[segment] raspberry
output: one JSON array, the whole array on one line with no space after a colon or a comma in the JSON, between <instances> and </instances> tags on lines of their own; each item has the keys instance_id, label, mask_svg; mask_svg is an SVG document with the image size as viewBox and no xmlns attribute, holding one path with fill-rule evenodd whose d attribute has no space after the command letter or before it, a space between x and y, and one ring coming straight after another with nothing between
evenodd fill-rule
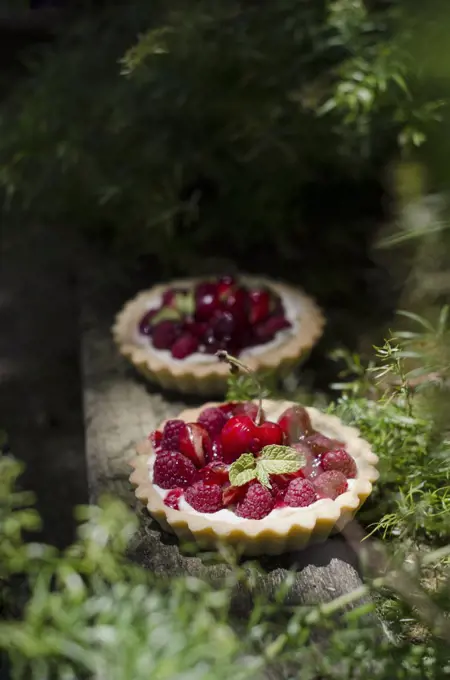
<instances>
[{"instance_id":1,"label":"raspberry","mask_svg":"<svg viewBox=\"0 0 450 680\"><path fill-rule=\"evenodd\" d=\"M321 461L322 468L325 471L337 470L341 472L348 478L355 478L357 473L357 467L353 458L343 449L337 449L323 454Z\"/></svg>"},{"instance_id":2,"label":"raspberry","mask_svg":"<svg viewBox=\"0 0 450 680\"><path fill-rule=\"evenodd\" d=\"M215 407L208 407L202 411L198 419L198 423L202 425L208 432L211 437L213 438L219 435L224 425L227 421L227 416L222 409Z\"/></svg>"},{"instance_id":3,"label":"raspberry","mask_svg":"<svg viewBox=\"0 0 450 680\"><path fill-rule=\"evenodd\" d=\"M166 449L171 450L178 450L180 438L184 432L186 425L184 421L177 419L172 419L167 422L164 427L162 438L160 445Z\"/></svg>"},{"instance_id":4,"label":"raspberry","mask_svg":"<svg viewBox=\"0 0 450 680\"><path fill-rule=\"evenodd\" d=\"M286 505L294 507L307 507L317 499L315 488L311 482L305 479L298 478L291 481L284 497L284 501Z\"/></svg>"},{"instance_id":5,"label":"raspberry","mask_svg":"<svg viewBox=\"0 0 450 680\"><path fill-rule=\"evenodd\" d=\"M204 513L213 513L223 509L222 490L220 486L216 484L207 484L200 480L188 488L185 493L185 499L196 511Z\"/></svg>"},{"instance_id":6,"label":"raspberry","mask_svg":"<svg viewBox=\"0 0 450 680\"><path fill-rule=\"evenodd\" d=\"M272 489L272 494L276 499L277 501L283 499L288 487L290 482L297 478L304 478L304 473L302 469L294 473L283 474L273 475L270 478Z\"/></svg>"},{"instance_id":7,"label":"raspberry","mask_svg":"<svg viewBox=\"0 0 450 680\"><path fill-rule=\"evenodd\" d=\"M318 496L322 498L331 498L333 500L346 491L348 486L345 476L340 472L336 470L332 470L323 473L314 480L314 484Z\"/></svg>"},{"instance_id":8,"label":"raspberry","mask_svg":"<svg viewBox=\"0 0 450 680\"><path fill-rule=\"evenodd\" d=\"M155 461L153 471L153 483L164 489L186 488L195 482L198 473L193 463L179 452L173 451L161 451L158 455Z\"/></svg>"},{"instance_id":9,"label":"raspberry","mask_svg":"<svg viewBox=\"0 0 450 680\"><path fill-rule=\"evenodd\" d=\"M156 449L160 447L162 442L162 433L158 430L154 430L156 431L151 432L148 438L151 442L154 449Z\"/></svg>"},{"instance_id":10,"label":"raspberry","mask_svg":"<svg viewBox=\"0 0 450 680\"><path fill-rule=\"evenodd\" d=\"M273 508L275 503L275 500L269 490L258 482L249 486L249 487L243 500L239 502L236 508L236 514L241 517L248 519L261 519L268 515Z\"/></svg>"}]
</instances>

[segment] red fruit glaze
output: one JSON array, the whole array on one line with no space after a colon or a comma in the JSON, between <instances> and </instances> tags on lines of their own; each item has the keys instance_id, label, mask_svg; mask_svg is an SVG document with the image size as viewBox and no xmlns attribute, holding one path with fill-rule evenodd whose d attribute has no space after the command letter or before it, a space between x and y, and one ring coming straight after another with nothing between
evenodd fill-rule
<instances>
[{"instance_id":1,"label":"red fruit glaze","mask_svg":"<svg viewBox=\"0 0 450 680\"><path fill-rule=\"evenodd\" d=\"M174 343L171 348L171 354L173 358L179 359L183 359L197 351L199 346L199 342L198 338L194 335L189 333L183 333Z\"/></svg>"},{"instance_id":2,"label":"red fruit glaze","mask_svg":"<svg viewBox=\"0 0 450 680\"><path fill-rule=\"evenodd\" d=\"M308 413L304 407L298 406L292 406L285 411L278 419L278 423L284 432L288 441L292 443L297 441L302 437L307 435L313 432L311 421Z\"/></svg>"},{"instance_id":3,"label":"red fruit glaze","mask_svg":"<svg viewBox=\"0 0 450 680\"><path fill-rule=\"evenodd\" d=\"M218 462L211 462L199 471L199 479L206 484L218 484L220 487L229 482L229 478L228 469L226 465L222 463Z\"/></svg>"},{"instance_id":4,"label":"red fruit glaze","mask_svg":"<svg viewBox=\"0 0 450 680\"><path fill-rule=\"evenodd\" d=\"M269 421L267 421L261 425L257 429L257 436L260 441L260 448L270 445L278 445L283 444L285 436L283 431L279 425Z\"/></svg>"},{"instance_id":5,"label":"red fruit glaze","mask_svg":"<svg viewBox=\"0 0 450 680\"><path fill-rule=\"evenodd\" d=\"M220 434L227 420L227 416L222 409L215 407L208 407L202 411L198 419L198 423L202 425L208 432L211 437L213 438Z\"/></svg>"},{"instance_id":6,"label":"red fruit glaze","mask_svg":"<svg viewBox=\"0 0 450 680\"><path fill-rule=\"evenodd\" d=\"M275 503L275 500L270 491L258 482L250 484L250 485L243 499L238 503L235 511L238 516L248 519L261 519L268 515L273 508Z\"/></svg>"},{"instance_id":7,"label":"red fruit glaze","mask_svg":"<svg viewBox=\"0 0 450 680\"><path fill-rule=\"evenodd\" d=\"M183 493L183 489L179 488L169 491L164 500L164 504L172 509L179 510L179 502L181 497Z\"/></svg>"},{"instance_id":8,"label":"red fruit glaze","mask_svg":"<svg viewBox=\"0 0 450 680\"><path fill-rule=\"evenodd\" d=\"M357 474L357 467L353 458L343 449L336 449L338 450L329 451L323 454L321 460L321 464L324 471L337 470L343 473L348 478L355 478Z\"/></svg>"},{"instance_id":9,"label":"red fruit glaze","mask_svg":"<svg viewBox=\"0 0 450 680\"><path fill-rule=\"evenodd\" d=\"M185 499L196 511L204 513L213 513L223 509L222 490L220 486L216 484L207 484L202 481L199 481L185 491Z\"/></svg>"},{"instance_id":10,"label":"red fruit glaze","mask_svg":"<svg viewBox=\"0 0 450 680\"><path fill-rule=\"evenodd\" d=\"M154 430L148 437L154 449L156 449L160 447L162 443L162 439L163 437L162 432L158 431L160 430Z\"/></svg>"},{"instance_id":11,"label":"red fruit glaze","mask_svg":"<svg viewBox=\"0 0 450 680\"><path fill-rule=\"evenodd\" d=\"M153 482L158 486L164 489L185 488L191 485L196 481L198 473L193 463L180 453L175 451L161 451L157 456L154 464L153 473Z\"/></svg>"},{"instance_id":12,"label":"red fruit glaze","mask_svg":"<svg viewBox=\"0 0 450 680\"><path fill-rule=\"evenodd\" d=\"M223 453L223 458L226 463L233 463L241 454L258 450L260 441L257 436L257 427L251 418L245 415L234 416L227 421L222 430L220 437Z\"/></svg>"},{"instance_id":13,"label":"red fruit glaze","mask_svg":"<svg viewBox=\"0 0 450 680\"><path fill-rule=\"evenodd\" d=\"M306 507L308 506L317 500L317 496L315 488L311 482L305 479L298 478L292 481L291 481L284 496L284 503L289 506L294 507Z\"/></svg>"},{"instance_id":14,"label":"red fruit glaze","mask_svg":"<svg viewBox=\"0 0 450 680\"><path fill-rule=\"evenodd\" d=\"M314 485L319 498L328 498L335 499L347 490L348 486L347 480L341 472L334 470L322 473L314 481Z\"/></svg>"},{"instance_id":15,"label":"red fruit glaze","mask_svg":"<svg viewBox=\"0 0 450 680\"><path fill-rule=\"evenodd\" d=\"M178 445L179 451L188 458L199 468L205 465L207 458L211 451L211 441L206 429L197 423L187 423L185 429L181 434Z\"/></svg>"}]
</instances>

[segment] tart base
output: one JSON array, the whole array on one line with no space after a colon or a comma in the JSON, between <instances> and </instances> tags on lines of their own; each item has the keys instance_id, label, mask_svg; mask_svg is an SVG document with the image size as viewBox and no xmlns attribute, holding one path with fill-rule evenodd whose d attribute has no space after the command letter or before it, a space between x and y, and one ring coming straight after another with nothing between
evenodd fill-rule
<instances>
[{"instance_id":1,"label":"tart base","mask_svg":"<svg viewBox=\"0 0 450 680\"><path fill-rule=\"evenodd\" d=\"M140 320L148 309L148 300L161 295L169 287L193 287L201 279L175 280L142 292L124 306L116 318L112 331L115 342L120 352L146 379L164 389L187 394L206 396L225 394L229 373L228 366L217 361L195 363L173 360L169 355L166 359L152 349L151 345L145 346L137 341L137 328ZM271 371L280 379L289 375L296 366L306 358L310 349L317 341L322 334L325 321L322 313L313 299L300 290L283 283L243 276L240 281L251 286L267 285L282 298L288 295L296 300L301 311L298 331L276 347L265 350L261 345L257 354L249 354L244 351L240 357L250 369L257 371Z\"/></svg>"},{"instance_id":2,"label":"tart base","mask_svg":"<svg viewBox=\"0 0 450 680\"><path fill-rule=\"evenodd\" d=\"M242 556L276 555L299 550L310 544L323 541L332 533L339 532L354 516L372 491L372 485L378 478L376 467L379 458L372 452L369 443L360 438L358 429L344 425L336 416L324 414L313 407L307 407L314 428L344 442L347 450L357 463L358 474L351 489L334 500L323 499L306 508L292 508L292 512L285 516L269 515L260 521L243 519L236 523L214 519L214 514L201 514L194 511L175 510L165 505L163 499L154 487L150 479L149 460L154 453L150 440L146 440L137 447L138 455L130 464L134 468L129 480L136 487L135 496L146 505L149 512L165 531L175 534L181 542L196 543L200 549L216 549L222 545L234 547ZM274 419L294 403L265 400L263 404L267 417ZM188 422L194 422L202 410L218 403L208 403L199 408L185 410L177 417Z\"/></svg>"}]
</instances>

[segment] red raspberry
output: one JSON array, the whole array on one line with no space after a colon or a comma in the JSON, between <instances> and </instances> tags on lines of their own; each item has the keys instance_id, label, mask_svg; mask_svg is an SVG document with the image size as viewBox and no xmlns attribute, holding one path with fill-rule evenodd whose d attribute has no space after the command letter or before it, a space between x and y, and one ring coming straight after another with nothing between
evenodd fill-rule
<instances>
[{"instance_id":1,"label":"red raspberry","mask_svg":"<svg viewBox=\"0 0 450 680\"><path fill-rule=\"evenodd\" d=\"M152 445L154 449L156 449L160 447L162 442L162 434L163 433L158 430L154 430L156 431L151 432L148 438L151 442Z\"/></svg>"},{"instance_id":2,"label":"red raspberry","mask_svg":"<svg viewBox=\"0 0 450 680\"><path fill-rule=\"evenodd\" d=\"M188 488L185 492L185 499L196 511L204 513L213 513L223 509L222 492L221 487L217 484L207 484L200 480Z\"/></svg>"},{"instance_id":3,"label":"red raspberry","mask_svg":"<svg viewBox=\"0 0 450 680\"><path fill-rule=\"evenodd\" d=\"M197 351L199 345L199 341L197 337L192 334L188 333L184 333L177 339L171 347L171 353L173 358L179 359L183 359Z\"/></svg>"},{"instance_id":4,"label":"red raspberry","mask_svg":"<svg viewBox=\"0 0 450 680\"><path fill-rule=\"evenodd\" d=\"M314 484L318 497L335 499L347 490L348 486L345 476L340 472L336 470L332 470L323 473L314 480Z\"/></svg>"},{"instance_id":5,"label":"red raspberry","mask_svg":"<svg viewBox=\"0 0 450 680\"><path fill-rule=\"evenodd\" d=\"M212 438L218 436L222 430L224 425L227 421L227 416L222 409L215 407L208 407L201 412L197 422L204 427Z\"/></svg>"},{"instance_id":6,"label":"red raspberry","mask_svg":"<svg viewBox=\"0 0 450 680\"><path fill-rule=\"evenodd\" d=\"M178 419L173 419L166 422L164 427L162 437L160 444L163 448L170 450L178 450L181 435L183 434L187 424L183 421Z\"/></svg>"},{"instance_id":7,"label":"red raspberry","mask_svg":"<svg viewBox=\"0 0 450 680\"><path fill-rule=\"evenodd\" d=\"M291 481L297 478L303 478L304 474L303 470L298 470L297 472L285 474L272 475L270 478L272 489L272 494L276 499L277 501L282 500L284 496Z\"/></svg>"},{"instance_id":8,"label":"red raspberry","mask_svg":"<svg viewBox=\"0 0 450 680\"><path fill-rule=\"evenodd\" d=\"M323 470L326 471L336 470L341 472L348 478L355 478L357 473L357 467L353 458L343 449L337 449L326 453L322 456L321 463Z\"/></svg>"},{"instance_id":9,"label":"red raspberry","mask_svg":"<svg viewBox=\"0 0 450 680\"><path fill-rule=\"evenodd\" d=\"M298 478L290 482L284 498L284 503L289 506L296 507L305 507L317 500L316 491L312 483L306 479Z\"/></svg>"},{"instance_id":10,"label":"red raspberry","mask_svg":"<svg viewBox=\"0 0 450 680\"><path fill-rule=\"evenodd\" d=\"M268 515L273 508L276 501L269 490L258 482L250 485L243 500L237 504L236 511L235 511L238 516L248 519L261 519Z\"/></svg>"},{"instance_id":11,"label":"red raspberry","mask_svg":"<svg viewBox=\"0 0 450 680\"><path fill-rule=\"evenodd\" d=\"M153 330L152 337L153 346L157 349L167 350L170 349L177 339L179 332L179 326L175 321L166 320L156 324Z\"/></svg>"},{"instance_id":12,"label":"red raspberry","mask_svg":"<svg viewBox=\"0 0 450 680\"><path fill-rule=\"evenodd\" d=\"M158 455L155 461L153 471L153 483L164 489L186 488L195 482L198 474L196 468L192 462L180 453L175 451L161 451Z\"/></svg>"}]
</instances>

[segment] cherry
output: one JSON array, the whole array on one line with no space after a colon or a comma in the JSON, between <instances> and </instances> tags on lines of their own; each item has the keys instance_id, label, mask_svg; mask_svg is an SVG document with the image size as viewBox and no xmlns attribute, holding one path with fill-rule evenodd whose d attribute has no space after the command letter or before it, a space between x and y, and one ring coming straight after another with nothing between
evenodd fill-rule
<instances>
[{"instance_id":1,"label":"cherry","mask_svg":"<svg viewBox=\"0 0 450 680\"><path fill-rule=\"evenodd\" d=\"M257 434L257 427L252 419L246 415L239 415L231 418L226 422L222 430L220 437L225 462L230 463L234 462L241 454L248 452L252 452L258 449L260 443Z\"/></svg>"},{"instance_id":2,"label":"cherry","mask_svg":"<svg viewBox=\"0 0 450 680\"><path fill-rule=\"evenodd\" d=\"M303 437L313 433L314 432L309 415L305 408L300 406L292 406L285 411L278 419L278 423L284 432L289 442L294 442Z\"/></svg>"},{"instance_id":3,"label":"cherry","mask_svg":"<svg viewBox=\"0 0 450 680\"><path fill-rule=\"evenodd\" d=\"M209 460L212 462L223 462L223 451L221 442L219 437L215 437L212 441L211 449L209 455Z\"/></svg>"},{"instance_id":4,"label":"cherry","mask_svg":"<svg viewBox=\"0 0 450 680\"><path fill-rule=\"evenodd\" d=\"M284 433L281 427L277 424L272 422L267 421L260 425L257 430L257 435L260 441L261 449L265 446L272 445L279 445L283 444L285 437Z\"/></svg>"},{"instance_id":5,"label":"cherry","mask_svg":"<svg viewBox=\"0 0 450 680\"><path fill-rule=\"evenodd\" d=\"M273 339L278 332L290 327L291 323L286 319L284 315L279 315L277 316L272 316L255 326L254 331L256 339L261 343L268 342Z\"/></svg>"},{"instance_id":6,"label":"cherry","mask_svg":"<svg viewBox=\"0 0 450 680\"><path fill-rule=\"evenodd\" d=\"M180 434L178 447L180 452L192 461L199 468L204 466L206 462L206 458L210 458L211 448L211 441L206 429L197 423L187 423L185 428Z\"/></svg>"},{"instance_id":7,"label":"cherry","mask_svg":"<svg viewBox=\"0 0 450 680\"><path fill-rule=\"evenodd\" d=\"M268 317L270 310L270 295L268 291L256 289L249 292L250 312L249 319L251 324L256 324L264 320Z\"/></svg>"},{"instance_id":8,"label":"cherry","mask_svg":"<svg viewBox=\"0 0 450 680\"><path fill-rule=\"evenodd\" d=\"M314 479L323 472L321 465L321 459L314 456L313 452L305 442L305 440L301 441L303 442L295 443L291 446L305 456L306 462L302 469L302 472L304 476L310 479Z\"/></svg>"},{"instance_id":9,"label":"cherry","mask_svg":"<svg viewBox=\"0 0 450 680\"><path fill-rule=\"evenodd\" d=\"M153 344L156 349L170 349L175 342L179 334L179 325L173 321L166 320L156 324L153 330L152 339Z\"/></svg>"},{"instance_id":10,"label":"cherry","mask_svg":"<svg viewBox=\"0 0 450 680\"><path fill-rule=\"evenodd\" d=\"M317 432L311 434L305 438L305 442L315 455L319 455L326 452L336 450L344 447L346 445L344 443L321 434Z\"/></svg>"},{"instance_id":11,"label":"cherry","mask_svg":"<svg viewBox=\"0 0 450 680\"><path fill-rule=\"evenodd\" d=\"M223 308L232 313L237 323L240 324L247 320L248 302L248 295L246 289L242 287L232 288L224 299L223 302Z\"/></svg>"},{"instance_id":12,"label":"cherry","mask_svg":"<svg viewBox=\"0 0 450 680\"><path fill-rule=\"evenodd\" d=\"M235 415L247 415L255 421L258 413L258 406L254 403L250 401L240 402L234 404L232 413ZM261 410L261 420L265 419L264 418L264 414Z\"/></svg>"},{"instance_id":13,"label":"cherry","mask_svg":"<svg viewBox=\"0 0 450 680\"><path fill-rule=\"evenodd\" d=\"M143 316L139 324L139 332L144 335L151 335L153 328L151 322L154 317L158 311L157 309L151 309Z\"/></svg>"},{"instance_id":14,"label":"cherry","mask_svg":"<svg viewBox=\"0 0 450 680\"><path fill-rule=\"evenodd\" d=\"M195 292L195 301L196 305L195 310L195 319L198 321L207 321L211 318L212 314L220 308L220 301L219 301L217 284L209 282L205 282L197 285Z\"/></svg>"},{"instance_id":15,"label":"cherry","mask_svg":"<svg viewBox=\"0 0 450 680\"><path fill-rule=\"evenodd\" d=\"M185 333L176 340L172 346L171 351L172 356L177 359L183 359L197 351L199 344L199 340L193 335L189 333Z\"/></svg>"},{"instance_id":16,"label":"cherry","mask_svg":"<svg viewBox=\"0 0 450 680\"><path fill-rule=\"evenodd\" d=\"M218 310L213 316L210 321L210 327L216 340L223 340L232 337L236 329L236 321L234 315L229 311Z\"/></svg>"},{"instance_id":17,"label":"cherry","mask_svg":"<svg viewBox=\"0 0 450 680\"><path fill-rule=\"evenodd\" d=\"M236 285L235 279L231 276L223 276L219 278L217 289L218 287L218 294L221 299Z\"/></svg>"},{"instance_id":18,"label":"cherry","mask_svg":"<svg viewBox=\"0 0 450 680\"><path fill-rule=\"evenodd\" d=\"M229 481L229 475L227 466L221 462L211 462L206 465L199 473L199 478L206 484L217 484L221 486Z\"/></svg>"},{"instance_id":19,"label":"cherry","mask_svg":"<svg viewBox=\"0 0 450 680\"><path fill-rule=\"evenodd\" d=\"M207 322L198 322L188 320L190 321L185 321L183 325L183 329L193 335L201 341L208 328Z\"/></svg>"}]
</instances>

